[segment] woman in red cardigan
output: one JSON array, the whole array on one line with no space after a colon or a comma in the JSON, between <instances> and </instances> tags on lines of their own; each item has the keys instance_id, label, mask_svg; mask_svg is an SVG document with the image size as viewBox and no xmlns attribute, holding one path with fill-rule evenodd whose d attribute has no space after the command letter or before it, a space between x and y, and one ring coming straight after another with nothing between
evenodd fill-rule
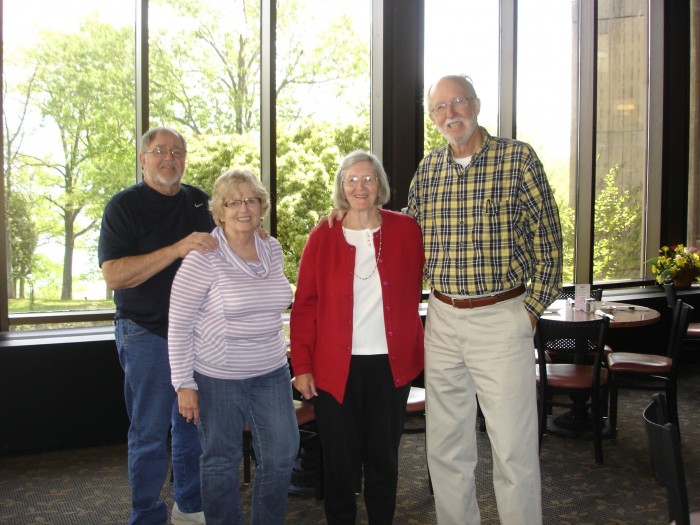
<instances>
[{"instance_id":1,"label":"woman in red cardigan","mask_svg":"<svg viewBox=\"0 0 700 525\"><path fill-rule=\"evenodd\" d=\"M391 524L394 514L398 473L398 453L410 383L423 369L423 328L418 312L421 295L424 252L420 228L410 216L381 209L389 198L390 190L386 173L376 157L364 151L354 151L343 160L335 178L334 206L346 212L343 220L317 226L309 235L301 260L291 320L291 353L296 387L306 399L312 399L324 457L324 509L329 525L355 523L356 510L355 495L357 470L361 464L364 470L364 497L370 525Z\"/></svg>"}]
</instances>

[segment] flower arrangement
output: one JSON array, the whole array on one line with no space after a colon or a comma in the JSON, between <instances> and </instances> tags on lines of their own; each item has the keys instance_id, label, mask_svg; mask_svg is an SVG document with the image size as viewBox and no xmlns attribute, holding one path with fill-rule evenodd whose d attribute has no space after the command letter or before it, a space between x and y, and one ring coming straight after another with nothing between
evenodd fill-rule
<instances>
[{"instance_id":1,"label":"flower arrangement","mask_svg":"<svg viewBox=\"0 0 700 525\"><path fill-rule=\"evenodd\" d=\"M659 251L659 255L656 260L652 265L652 271L656 276L656 281L660 284L668 281L675 280L685 277L688 285L700 275L700 250L695 247L686 247L681 244L673 246L663 246Z\"/></svg>"}]
</instances>

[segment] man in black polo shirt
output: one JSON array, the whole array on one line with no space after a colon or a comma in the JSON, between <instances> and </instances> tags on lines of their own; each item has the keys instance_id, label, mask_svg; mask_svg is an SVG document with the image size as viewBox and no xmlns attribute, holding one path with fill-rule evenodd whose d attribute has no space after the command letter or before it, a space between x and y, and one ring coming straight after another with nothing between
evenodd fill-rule
<instances>
[{"instance_id":1,"label":"man in black polo shirt","mask_svg":"<svg viewBox=\"0 0 700 525\"><path fill-rule=\"evenodd\" d=\"M169 301L172 282L182 259L192 250L209 251L218 244L208 233L215 227L208 206L208 195L200 189L181 183L185 168L186 146L184 138L175 130L162 127L149 130L142 138L139 158L143 169L143 181L114 195L105 208L101 227L98 252L99 262L107 285L115 291L116 321L115 337L121 365L125 373L124 393L130 424L128 435L128 466L132 497L131 524L167 524L168 510L159 497L168 471L167 433L172 430L173 496L175 501L171 518L173 524L204 523L199 480L199 458L201 450L195 425L184 421L178 414L176 394L171 383L167 341Z\"/></svg>"}]
</instances>

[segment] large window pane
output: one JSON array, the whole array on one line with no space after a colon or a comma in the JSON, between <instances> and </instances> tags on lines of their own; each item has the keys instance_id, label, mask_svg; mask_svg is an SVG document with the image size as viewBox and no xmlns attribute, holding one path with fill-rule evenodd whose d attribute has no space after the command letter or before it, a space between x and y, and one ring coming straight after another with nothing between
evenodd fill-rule
<instances>
[{"instance_id":1,"label":"large window pane","mask_svg":"<svg viewBox=\"0 0 700 525\"><path fill-rule=\"evenodd\" d=\"M578 51L577 37L575 33L574 14L577 10L577 1L547 0L520 0L518 4L517 77L517 138L533 146L544 166L558 203L564 241L564 283L573 283L574 260L575 178L576 111L575 96L578 80L576 72Z\"/></svg>"},{"instance_id":2,"label":"large window pane","mask_svg":"<svg viewBox=\"0 0 700 525\"><path fill-rule=\"evenodd\" d=\"M598 6L597 131L596 140L596 180L593 277L597 281L634 279L642 276L644 256L642 250L642 242L647 174L648 28L648 5L646 0L600 0Z\"/></svg>"},{"instance_id":3,"label":"large window pane","mask_svg":"<svg viewBox=\"0 0 700 525\"><path fill-rule=\"evenodd\" d=\"M186 172L184 181L195 185L210 193L216 178L229 168L247 168L260 175L260 2L240 0L150 0L149 5L149 75L150 126L167 125L175 128L184 135L188 143Z\"/></svg>"},{"instance_id":4,"label":"large window pane","mask_svg":"<svg viewBox=\"0 0 700 525\"><path fill-rule=\"evenodd\" d=\"M10 313L36 311L112 308L96 259L96 246L100 218L107 199L133 178L134 152L134 0L68 0L61 2L46 0L3 1L4 61L4 184L9 233L7 252Z\"/></svg>"},{"instance_id":5,"label":"large window pane","mask_svg":"<svg viewBox=\"0 0 700 525\"><path fill-rule=\"evenodd\" d=\"M336 0L324 3L322 8L313 0L279 0L277 4L277 154L278 234L285 253L285 272L290 281L296 282L299 259L309 231L332 206L332 184L341 158L353 150L370 148L370 109L371 95L370 72L371 26L371 0Z\"/></svg>"},{"instance_id":6,"label":"large window pane","mask_svg":"<svg viewBox=\"0 0 700 525\"><path fill-rule=\"evenodd\" d=\"M499 80L498 76L499 54L499 3L495 1L467 0L430 0L425 3L425 36L424 55L425 85L426 89L441 76L447 74L465 74L471 78L481 102L481 108L478 120L493 135L498 134L498 100ZM425 128L425 153L446 142L428 119L426 107ZM463 21L455 25L454 21Z\"/></svg>"}]
</instances>

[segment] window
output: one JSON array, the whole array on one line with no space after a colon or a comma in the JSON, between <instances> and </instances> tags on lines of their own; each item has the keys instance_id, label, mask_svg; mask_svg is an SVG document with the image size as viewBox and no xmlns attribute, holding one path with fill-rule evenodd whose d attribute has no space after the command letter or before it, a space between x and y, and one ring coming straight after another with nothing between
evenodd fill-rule
<instances>
[{"instance_id":1,"label":"window","mask_svg":"<svg viewBox=\"0 0 700 525\"><path fill-rule=\"evenodd\" d=\"M499 2L485 2L477 0L460 1L450 0L432 0L425 3L425 42L424 53L426 90L442 75L455 73L468 75L472 80L477 93L481 101L481 109L478 119L480 125L485 127L491 134L498 135L499 90ZM425 128L425 149L426 153L445 142L428 117L426 107ZM446 30L446 20L463 20L468 30Z\"/></svg>"},{"instance_id":2,"label":"window","mask_svg":"<svg viewBox=\"0 0 700 525\"><path fill-rule=\"evenodd\" d=\"M187 140L188 152L184 181L211 193L215 179L230 168L246 168L260 175L261 93L260 73L261 69L260 38L261 15L260 2L202 0L193 3L180 0L158 0L149 2L148 15L149 41L149 101L150 127L162 125L176 128Z\"/></svg>"},{"instance_id":3,"label":"window","mask_svg":"<svg viewBox=\"0 0 700 525\"><path fill-rule=\"evenodd\" d=\"M595 192L593 269L594 282L637 279L643 276L645 255L642 235L646 205L647 178L651 175L647 165L648 97L649 78L648 25L647 1L643 0L624 1L606 0L599 2L597 26L598 39Z\"/></svg>"},{"instance_id":4,"label":"window","mask_svg":"<svg viewBox=\"0 0 700 525\"><path fill-rule=\"evenodd\" d=\"M435 0L407 3L401 0L338 0L321 4L313 0L65 0L3 0L3 114L5 211L8 223L4 263L7 267L6 291L0 284L0 301L6 301L12 327L52 320L44 313L57 310L59 323L69 317L109 319L113 304L97 264L96 247L101 214L108 197L137 180L136 131L147 112L148 125L173 125L186 136L189 150L185 180L209 191L216 177L228 168L245 166L259 173L271 190L274 204L269 226L285 248L285 273L293 282L307 231L330 206L331 185L339 159L351 150L379 145L387 156L421 157L414 147L397 147L391 135L399 135L388 125L376 126L392 103L383 98L407 85L396 61L372 59L372 46L389 46L383 32L393 30L397 13L410 31L413 9L425 35L395 33L410 43L424 41L423 60L414 61L427 86L445 72L470 74L482 102L479 122L493 134L531 142L543 162L560 205L565 237L565 282L639 283L650 276L645 260L655 257L660 235L663 102L659 85L663 78L663 50L668 38L651 21L664 19L666 4L641 0L518 0ZM135 25L134 8L148 10L148 71L133 59L145 28ZM429 151L443 141L425 114L425 147ZM396 169L391 183L405 191L413 174ZM696 204L687 218L691 239L698 236ZM691 204L698 200L694 175L690 187ZM147 92L148 108L138 107L141 90ZM383 71L382 83L372 74L371 64ZM0 329L8 329L7 312L0 315ZM456 19L466 30L445 30Z\"/></svg>"},{"instance_id":5,"label":"window","mask_svg":"<svg viewBox=\"0 0 700 525\"><path fill-rule=\"evenodd\" d=\"M532 145L541 160L558 202L564 245L564 282L573 282L575 232L576 188L577 164L571 160L575 159L577 128L575 97L578 84L577 66L578 46L574 15L577 2L564 2L560 0L520 0L518 4L517 77L517 138Z\"/></svg>"},{"instance_id":6,"label":"window","mask_svg":"<svg viewBox=\"0 0 700 525\"><path fill-rule=\"evenodd\" d=\"M134 63L133 0L47 2L38 0L22 0L3 3L4 58L3 63L5 87L3 95L5 202L8 221L8 308L11 313L59 310L86 310L108 307L111 303L96 262L96 247L101 211L107 199L133 179L133 171L123 168L134 164Z\"/></svg>"},{"instance_id":7,"label":"window","mask_svg":"<svg viewBox=\"0 0 700 525\"><path fill-rule=\"evenodd\" d=\"M659 215L659 201L645 197L660 184L660 168L647 160L660 157L661 141L654 140L649 122L652 108L661 106L661 97L650 89L649 71L658 66L650 59L662 44L662 38L650 38L648 2L611 0L592 2L549 0L524 0L493 3L443 0L426 3L425 48L426 87L437 76L446 72L470 74L482 102L479 122L492 133L514 137L532 145L542 161L559 204L564 241L564 284L576 282L627 282L646 278L645 259L655 256L659 224L650 224L650 217ZM467 21L469 32L444 31L445 15ZM426 152L444 142L434 129L426 127ZM514 38L496 32L512 21ZM651 255L647 255L647 246L654 246ZM511 92L516 104L509 104Z\"/></svg>"},{"instance_id":8,"label":"window","mask_svg":"<svg viewBox=\"0 0 700 525\"><path fill-rule=\"evenodd\" d=\"M325 3L321 10L316 2L301 2L297 0L278 0L277 7L276 113L277 117L276 138L277 198L277 234L285 253L285 273L291 282L296 282L299 261L309 231L332 206L332 186L340 160L351 151L370 148L370 76L371 0L337 0Z\"/></svg>"}]
</instances>

